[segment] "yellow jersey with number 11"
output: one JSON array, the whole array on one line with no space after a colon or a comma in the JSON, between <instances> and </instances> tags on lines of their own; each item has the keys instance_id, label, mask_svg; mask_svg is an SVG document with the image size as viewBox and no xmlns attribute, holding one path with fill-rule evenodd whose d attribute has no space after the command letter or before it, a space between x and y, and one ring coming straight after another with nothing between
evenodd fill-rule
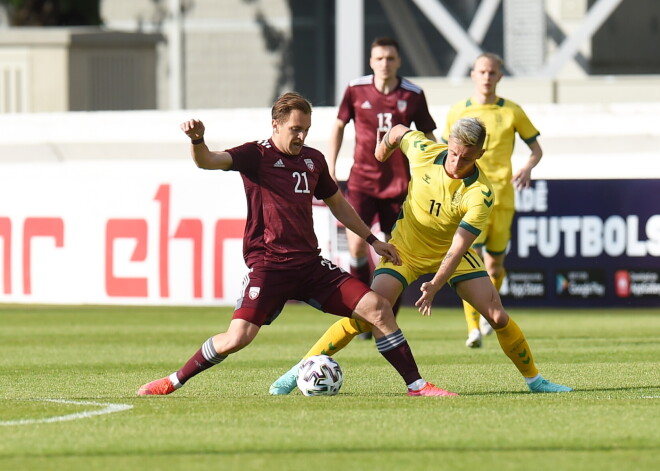
<instances>
[{"instance_id":1,"label":"yellow jersey with number 11","mask_svg":"<svg viewBox=\"0 0 660 471\"><path fill-rule=\"evenodd\" d=\"M401 213L392 233L392 243L400 250L412 255L417 259L426 259L435 260L448 249L459 226L477 235L485 228L494 200L492 187L485 175L477 166L474 174L464 179L454 179L448 176L444 169L444 163L447 156L447 145L428 140L421 131L410 131L401 139L400 148L409 160L411 175L407 197L403 205Z\"/></svg>"}]
</instances>

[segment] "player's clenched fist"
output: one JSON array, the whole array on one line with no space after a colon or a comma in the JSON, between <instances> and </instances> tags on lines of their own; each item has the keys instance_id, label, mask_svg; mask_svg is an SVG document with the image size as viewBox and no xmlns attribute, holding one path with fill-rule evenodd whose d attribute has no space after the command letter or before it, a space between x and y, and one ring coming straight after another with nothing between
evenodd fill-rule
<instances>
[{"instance_id":1,"label":"player's clenched fist","mask_svg":"<svg viewBox=\"0 0 660 471\"><path fill-rule=\"evenodd\" d=\"M192 119L182 123L180 127L187 136L192 139L200 139L203 137L205 130L204 124L200 120Z\"/></svg>"}]
</instances>

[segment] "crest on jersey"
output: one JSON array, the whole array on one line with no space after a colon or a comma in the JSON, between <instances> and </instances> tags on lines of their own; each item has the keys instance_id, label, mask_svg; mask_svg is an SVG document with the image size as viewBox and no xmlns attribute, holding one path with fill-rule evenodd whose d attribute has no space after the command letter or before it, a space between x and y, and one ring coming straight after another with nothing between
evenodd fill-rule
<instances>
[{"instance_id":1,"label":"crest on jersey","mask_svg":"<svg viewBox=\"0 0 660 471\"><path fill-rule=\"evenodd\" d=\"M254 300L255 299L259 296L260 292L260 287L250 287L248 295L250 299Z\"/></svg>"},{"instance_id":2,"label":"crest on jersey","mask_svg":"<svg viewBox=\"0 0 660 471\"><path fill-rule=\"evenodd\" d=\"M312 159L304 159L304 161L307 166L309 170L313 172L315 167Z\"/></svg>"},{"instance_id":3,"label":"crest on jersey","mask_svg":"<svg viewBox=\"0 0 660 471\"><path fill-rule=\"evenodd\" d=\"M462 192L459 190L454 193L452 199L451 206L453 210L457 210L459 207L461 203L462 197Z\"/></svg>"},{"instance_id":4,"label":"crest on jersey","mask_svg":"<svg viewBox=\"0 0 660 471\"><path fill-rule=\"evenodd\" d=\"M403 112L406 110L407 106L407 101L405 100L398 100L397 103L397 110L398 108L399 112Z\"/></svg>"}]
</instances>

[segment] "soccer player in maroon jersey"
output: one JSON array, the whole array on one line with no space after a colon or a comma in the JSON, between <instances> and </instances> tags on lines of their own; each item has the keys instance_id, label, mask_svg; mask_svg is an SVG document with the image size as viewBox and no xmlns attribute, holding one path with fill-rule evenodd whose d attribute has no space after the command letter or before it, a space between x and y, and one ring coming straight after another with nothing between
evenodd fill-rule
<instances>
[{"instance_id":1,"label":"soccer player in maroon jersey","mask_svg":"<svg viewBox=\"0 0 660 471\"><path fill-rule=\"evenodd\" d=\"M337 182L335 169L337 157L343 140L345 126L349 121L354 120L356 138L353 163L347 182L347 199L367 225L372 226L377 219L388 241L406 195L410 174L406 157L398 148L386 163L378 162L373 153L383 137L394 125L401 124L410 127L412 123L430 139L435 140L433 133L436 125L429 112L425 96L422 89L408 80L397 75L401 62L398 43L393 38L375 38L371 46L370 66L374 74L357 78L349 83L339 108L338 115L331 132L328 159L330 175ZM372 268L369 262L369 249L363 238L351 231L346 230L350 259L350 272L368 285L371 281ZM398 302L394 307L395 316L398 309Z\"/></svg>"},{"instance_id":2,"label":"soccer player in maroon jersey","mask_svg":"<svg viewBox=\"0 0 660 471\"><path fill-rule=\"evenodd\" d=\"M343 196L330 175L323 154L303 144L311 125L311 104L297 93L290 92L281 96L272 107L272 135L270 139L247 143L222 152L210 151L204 142L205 127L201 121L191 120L182 123L181 128L191 139L191 154L197 165L204 169L234 170L241 173L248 202L248 212L243 246L244 258L249 271L227 331L210 337L180 369L168 376L139 387L138 395L163 395L172 393L197 374L223 361L227 356L244 348L255 338L262 325L268 325L279 315L287 300L293 299L303 301L320 310L338 315L365 321L372 325L378 351L386 358L403 378L411 396L446 396L455 394L436 387L422 379L409 346L396 322L389 302L360 281L322 257L313 228L312 201L314 197L325 202L335 217L356 234L368 241L377 253L396 264L401 264L398 254L392 245L378 240Z\"/></svg>"}]
</instances>

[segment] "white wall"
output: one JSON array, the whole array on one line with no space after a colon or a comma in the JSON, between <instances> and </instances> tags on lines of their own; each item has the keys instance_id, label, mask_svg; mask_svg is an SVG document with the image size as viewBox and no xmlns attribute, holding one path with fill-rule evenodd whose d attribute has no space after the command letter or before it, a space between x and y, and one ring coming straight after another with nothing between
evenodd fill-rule
<instances>
[{"instance_id":1,"label":"white wall","mask_svg":"<svg viewBox=\"0 0 660 471\"><path fill-rule=\"evenodd\" d=\"M245 142L270 136L270 109L262 108L241 109L191 110L173 112L157 111L0 115L0 164L8 162L65 162L107 160L119 162L142 160L173 160L188 164L188 141L178 127L181 122L192 117L202 119L206 125L206 139L212 148L223 149ZM525 110L541 133L540 141L546 156L535 171L536 178L660 178L659 150L660 146L660 128L656 117L660 114L660 101L655 103L634 103L558 105L544 104L524 105ZM325 152L331 123L336 118L336 107L316 107L313 112L313 122L306 144ZM339 177L345 178L351 165L354 136L353 126L348 124L339 162ZM431 106L431 112L438 126L437 136L441 134L448 106ZM526 146L521 140L516 145L515 157L525 156Z\"/></svg>"}]
</instances>

